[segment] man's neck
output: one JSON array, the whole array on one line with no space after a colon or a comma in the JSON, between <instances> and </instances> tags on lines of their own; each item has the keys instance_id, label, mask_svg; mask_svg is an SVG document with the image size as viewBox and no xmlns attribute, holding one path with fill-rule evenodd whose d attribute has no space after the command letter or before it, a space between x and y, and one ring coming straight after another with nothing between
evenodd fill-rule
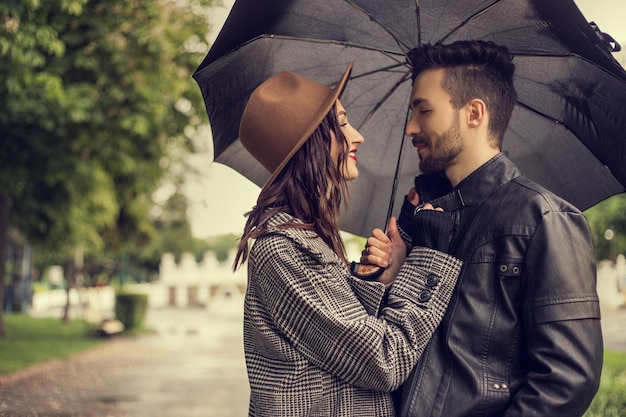
<instances>
[{"instance_id":1,"label":"man's neck","mask_svg":"<svg viewBox=\"0 0 626 417\"><path fill-rule=\"evenodd\" d=\"M487 148L477 149L472 152L471 150L467 149L460 155L446 168L445 173L450 182L452 187L456 187L464 179L500 152L498 148L489 147Z\"/></svg>"}]
</instances>

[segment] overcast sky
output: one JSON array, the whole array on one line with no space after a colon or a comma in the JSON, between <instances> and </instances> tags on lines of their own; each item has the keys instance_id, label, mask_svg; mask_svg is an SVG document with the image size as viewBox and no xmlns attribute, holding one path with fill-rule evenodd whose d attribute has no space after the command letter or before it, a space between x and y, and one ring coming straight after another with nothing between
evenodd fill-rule
<instances>
[{"instance_id":1,"label":"overcast sky","mask_svg":"<svg viewBox=\"0 0 626 417\"><path fill-rule=\"evenodd\" d=\"M204 175L189 182L188 194L192 203L189 214L192 224L192 230L195 236L201 238L229 233L240 234L245 223L243 213L251 209L255 202L260 188L230 168L218 163L209 163L212 159L212 152L194 157L195 164L202 168ZM626 0L574 0L588 21L595 21L603 32L609 33L614 38L626 49ZM224 7L216 7L212 19L215 30L211 34L214 39L223 24L233 3L233 0L223 0ZM208 143L211 140L209 131ZM619 61L624 62L624 58Z\"/></svg>"}]
</instances>

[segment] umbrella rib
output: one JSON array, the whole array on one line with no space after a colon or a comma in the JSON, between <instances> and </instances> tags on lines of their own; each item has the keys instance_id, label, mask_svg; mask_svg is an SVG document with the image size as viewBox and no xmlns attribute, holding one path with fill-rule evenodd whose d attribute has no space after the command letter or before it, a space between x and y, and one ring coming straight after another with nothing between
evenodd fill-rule
<instances>
[{"instance_id":1,"label":"umbrella rib","mask_svg":"<svg viewBox=\"0 0 626 417\"><path fill-rule=\"evenodd\" d=\"M567 124L563 123L563 122L536 109L520 101L517 101L517 105L518 105L528 110L545 118L546 119L551 120L556 124L560 125L567 129L567 130L572 131Z\"/></svg>"},{"instance_id":2,"label":"umbrella rib","mask_svg":"<svg viewBox=\"0 0 626 417\"><path fill-rule=\"evenodd\" d=\"M574 134L574 136L578 136L568 125L559 120L547 115L544 113L539 111L534 108L529 106L522 102L518 101L517 104L522 107L532 112L542 116L549 120L551 120L556 124L561 126ZM581 145L582 145L602 163L609 171L613 173L613 171L610 166L609 166L604 162L602 160L593 149L590 148L587 144L580 140Z\"/></svg>"},{"instance_id":3,"label":"umbrella rib","mask_svg":"<svg viewBox=\"0 0 626 417\"><path fill-rule=\"evenodd\" d=\"M607 74L616 79L626 81L626 76L623 74L616 74L614 71L610 70L603 66L599 66L593 61L579 54L575 53L551 54L518 53L512 52L513 55L517 57L534 58L570 58L580 60L585 62L599 70Z\"/></svg>"},{"instance_id":4,"label":"umbrella rib","mask_svg":"<svg viewBox=\"0 0 626 417\"><path fill-rule=\"evenodd\" d=\"M394 70L399 68L401 67L405 67L405 63L398 62L397 64L390 65L386 67L379 68L369 71L361 73L360 74L351 76L351 79L357 79L363 77L382 72L395 72ZM403 80L398 83L401 83L405 81L405 79L404 78ZM401 71L404 73L407 71Z\"/></svg>"},{"instance_id":5,"label":"umbrella rib","mask_svg":"<svg viewBox=\"0 0 626 417\"><path fill-rule=\"evenodd\" d=\"M341 46L351 47L381 53L390 57L400 56L405 57L405 54L400 53L397 51L384 50L379 48L348 42L329 39L307 38L282 35L268 34L261 34L241 44L236 48L232 50L218 59L219 60L254 42L264 38L284 40L298 41L323 44L335 44Z\"/></svg>"},{"instance_id":6,"label":"umbrella rib","mask_svg":"<svg viewBox=\"0 0 626 417\"><path fill-rule=\"evenodd\" d=\"M600 70L612 76L617 78L626 80L626 77L623 77L623 74L617 74L603 66L600 66L592 60L586 57L579 54L570 52L566 53L558 54L546 54L524 53L519 53L511 52L514 56L535 58L572 58L581 60L586 62Z\"/></svg>"},{"instance_id":7,"label":"umbrella rib","mask_svg":"<svg viewBox=\"0 0 626 417\"><path fill-rule=\"evenodd\" d=\"M384 103L399 87L402 84L408 80L410 76L407 72L401 79L395 83L393 87L389 89L385 95L380 99L368 113L364 118L356 130L359 130L363 128L375 113Z\"/></svg>"},{"instance_id":8,"label":"umbrella rib","mask_svg":"<svg viewBox=\"0 0 626 417\"><path fill-rule=\"evenodd\" d=\"M400 49L408 52L411 48L403 42L396 36L384 25L379 22L372 14L361 7L355 3L351 0L345 0L348 4L356 10L366 15L369 19L375 23L384 31L391 36L393 40L397 43Z\"/></svg>"},{"instance_id":9,"label":"umbrella rib","mask_svg":"<svg viewBox=\"0 0 626 417\"><path fill-rule=\"evenodd\" d=\"M484 13L493 7L502 2L502 0L495 0L494 2L486 6L482 9L478 11L471 15L460 23L453 29L448 32L448 34L441 38L440 43L444 41L451 36L458 30L464 26L473 19L479 15Z\"/></svg>"}]
</instances>

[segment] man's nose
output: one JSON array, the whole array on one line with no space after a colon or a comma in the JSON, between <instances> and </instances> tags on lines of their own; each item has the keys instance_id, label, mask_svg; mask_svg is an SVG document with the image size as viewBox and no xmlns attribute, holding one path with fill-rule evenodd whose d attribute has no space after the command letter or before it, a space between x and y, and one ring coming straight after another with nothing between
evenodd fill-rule
<instances>
[{"instance_id":1,"label":"man's nose","mask_svg":"<svg viewBox=\"0 0 626 417\"><path fill-rule=\"evenodd\" d=\"M414 120L411 120L407 125L405 132L406 136L413 137L418 136L421 130L418 123Z\"/></svg>"}]
</instances>

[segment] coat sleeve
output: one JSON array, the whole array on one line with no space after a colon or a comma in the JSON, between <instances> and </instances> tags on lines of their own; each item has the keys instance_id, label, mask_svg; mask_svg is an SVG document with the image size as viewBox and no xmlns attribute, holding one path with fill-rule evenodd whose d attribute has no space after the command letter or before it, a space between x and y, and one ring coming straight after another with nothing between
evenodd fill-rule
<instances>
[{"instance_id":1,"label":"coat sleeve","mask_svg":"<svg viewBox=\"0 0 626 417\"><path fill-rule=\"evenodd\" d=\"M527 280L524 328L528 368L526 383L518 392L504 416L559 416L578 417L583 415L598 389L602 365L603 351L599 302L596 290L596 271L592 242L586 219L579 213L550 212L544 215L531 240L524 267Z\"/></svg>"},{"instance_id":2,"label":"coat sleeve","mask_svg":"<svg viewBox=\"0 0 626 417\"><path fill-rule=\"evenodd\" d=\"M349 383L363 388L384 391L393 391L407 378L444 314L461 267L461 262L446 254L423 248L415 248L409 255L390 291L388 305L378 317L361 303L351 287L348 268L340 263L325 263L300 247L296 242L284 237L280 248L256 267L255 278L262 289L263 301L277 328L293 347L313 364ZM383 284L371 283L379 288L382 296Z\"/></svg>"}]
</instances>

